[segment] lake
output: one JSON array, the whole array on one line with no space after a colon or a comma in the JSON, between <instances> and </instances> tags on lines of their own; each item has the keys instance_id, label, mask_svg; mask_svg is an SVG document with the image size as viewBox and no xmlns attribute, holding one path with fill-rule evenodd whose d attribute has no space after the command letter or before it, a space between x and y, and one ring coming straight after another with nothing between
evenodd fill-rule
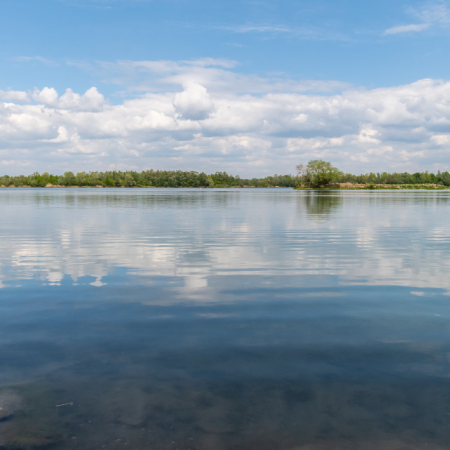
<instances>
[{"instance_id":1,"label":"lake","mask_svg":"<svg viewBox=\"0 0 450 450\"><path fill-rule=\"evenodd\" d=\"M0 440L0 448L207 450L448 449L450 445L450 192L421 191L298 191L282 189L0 189L0 408Z\"/></svg>"}]
</instances>

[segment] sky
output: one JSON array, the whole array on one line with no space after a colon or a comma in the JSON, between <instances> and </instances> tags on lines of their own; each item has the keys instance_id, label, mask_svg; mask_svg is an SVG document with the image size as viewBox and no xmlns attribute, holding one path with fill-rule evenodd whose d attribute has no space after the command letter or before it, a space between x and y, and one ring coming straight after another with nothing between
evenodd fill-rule
<instances>
[{"instance_id":1,"label":"sky","mask_svg":"<svg viewBox=\"0 0 450 450\"><path fill-rule=\"evenodd\" d=\"M223 171L244 177L294 173L296 165L314 159L326 159L345 172L360 173L388 171L450 170L450 1L426 1L374 0L370 2L351 0L208 1L204 0L2 0L0 38L0 173L14 175L38 172L168 169L214 172Z\"/></svg>"}]
</instances>

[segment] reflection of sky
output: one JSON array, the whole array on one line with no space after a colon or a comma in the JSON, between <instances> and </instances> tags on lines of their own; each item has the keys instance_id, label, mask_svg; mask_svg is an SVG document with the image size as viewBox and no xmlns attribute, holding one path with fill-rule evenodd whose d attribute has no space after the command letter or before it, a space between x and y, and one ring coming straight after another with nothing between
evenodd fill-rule
<instances>
[{"instance_id":1,"label":"reflection of sky","mask_svg":"<svg viewBox=\"0 0 450 450\"><path fill-rule=\"evenodd\" d=\"M445 418L448 413L450 360L448 292L449 245L448 216L449 198L446 193L299 192L279 189L265 190L74 190L0 190L0 287L0 386L0 396L5 386L23 386L23 395L34 397L47 388L38 413L24 412L23 419L52 434L77 437L78 447L68 438L58 448L120 448L114 443L118 437L130 448L264 449L357 448L414 448L418 450L447 448L450 435ZM21 419L0 423L0 447L6 428L15 426L22 437ZM74 405L59 414L44 408L73 401ZM143 440L141 424L153 432Z\"/></svg>"},{"instance_id":2,"label":"reflection of sky","mask_svg":"<svg viewBox=\"0 0 450 450\"><path fill-rule=\"evenodd\" d=\"M338 275L340 285L358 284L389 285L449 289L450 233L448 226L450 199L448 193L424 192L300 192L282 189L264 190L121 190L21 190L0 192L0 207L3 212L0 227L0 286L17 284L18 280L34 279L43 284L58 285L68 275L75 285L81 277L90 276L92 285L102 287L116 267L126 267L129 275L179 277L183 280L183 294L199 300L214 275L250 274L271 275L300 275L315 274Z\"/></svg>"}]
</instances>

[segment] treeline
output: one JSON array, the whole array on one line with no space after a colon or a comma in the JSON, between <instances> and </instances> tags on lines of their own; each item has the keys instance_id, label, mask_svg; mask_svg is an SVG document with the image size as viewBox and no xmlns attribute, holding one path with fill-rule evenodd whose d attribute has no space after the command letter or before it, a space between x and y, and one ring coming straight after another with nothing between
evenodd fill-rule
<instances>
[{"instance_id":1,"label":"treeline","mask_svg":"<svg viewBox=\"0 0 450 450\"><path fill-rule=\"evenodd\" d=\"M56 186L68 186L91 187L97 186L110 187L257 187L294 187L307 183L313 186L325 185L331 182L337 183L378 184L396 185L407 184L434 184L446 186L450 186L450 173L438 171L436 175L427 171L413 174L405 173L372 173L359 175L347 174L336 170L332 173L327 171L320 179L322 169L313 166L309 170L297 175L277 175L260 178L245 179L222 172L209 174L192 171L169 171L151 170L139 172L134 171L80 172L75 174L69 171L61 175L54 175L47 173L40 174L36 172L28 176L0 176L0 186L8 187L13 186L18 187L23 186L44 187L50 184ZM321 180L315 181L315 177Z\"/></svg>"},{"instance_id":2,"label":"treeline","mask_svg":"<svg viewBox=\"0 0 450 450\"><path fill-rule=\"evenodd\" d=\"M47 173L41 174L37 173L27 176L22 175L13 177L6 175L0 178L0 185L5 187L16 186L44 187L48 185L90 187L98 186L109 187L145 187L149 186L158 187L273 187L295 187L299 181L298 176L286 175L277 175L261 178L244 179L237 176L230 175L225 172L218 172L209 175L192 171L159 171L150 170L139 172L133 171L81 172L77 173L67 172L60 176Z\"/></svg>"},{"instance_id":3,"label":"treeline","mask_svg":"<svg viewBox=\"0 0 450 450\"><path fill-rule=\"evenodd\" d=\"M329 162L321 160L313 160L305 164L300 164L296 166L299 182L297 188L304 188L333 187L340 183L351 183L359 185L365 185L365 187L372 188L378 185L399 185L416 186L431 185L450 186L450 174L447 172L442 172L438 171L436 175L427 171L410 174L407 172L390 174L386 172L380 173L372 173L357 175L343 173Z\"/></svg>"},{"instance_id":4,"label":"treeline","mask_svg":"<svg viewBox=\"0 0 450 450\"><path fill-rule=\"evenodd\" d=\"M439 185L450 186L450 172L442 172L438 171L436 175L425 170L425 172L419 172L412 174L406 172L402 173L394 173L390 174L385 172L381 173L372 173L361 175L343 174L337 178L340 180L337 182L348 182L362 184L393 184L397 185L406 184L435 184Z\"/></svg>"}]
</instances>

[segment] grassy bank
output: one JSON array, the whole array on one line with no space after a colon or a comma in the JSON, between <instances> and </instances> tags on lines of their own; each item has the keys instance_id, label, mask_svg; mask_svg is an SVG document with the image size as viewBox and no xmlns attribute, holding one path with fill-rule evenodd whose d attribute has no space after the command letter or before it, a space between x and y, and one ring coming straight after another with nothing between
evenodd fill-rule
<instances>
[{"instance_id":1,"label":"grassy bank","mask_svg":"<svg viewBox=\"0 0 450 450\"><path fill-rule=\"evenodd\" d=\"M378 184L368 184L336 183L321 188L319 189L346 190L446 190L450 189L450 186L447 186L435 184L400 184L396 185ZM308 190L315 189L304 185L301 185L293 188L299 190Z\"/></svg>"}]
</instances>

